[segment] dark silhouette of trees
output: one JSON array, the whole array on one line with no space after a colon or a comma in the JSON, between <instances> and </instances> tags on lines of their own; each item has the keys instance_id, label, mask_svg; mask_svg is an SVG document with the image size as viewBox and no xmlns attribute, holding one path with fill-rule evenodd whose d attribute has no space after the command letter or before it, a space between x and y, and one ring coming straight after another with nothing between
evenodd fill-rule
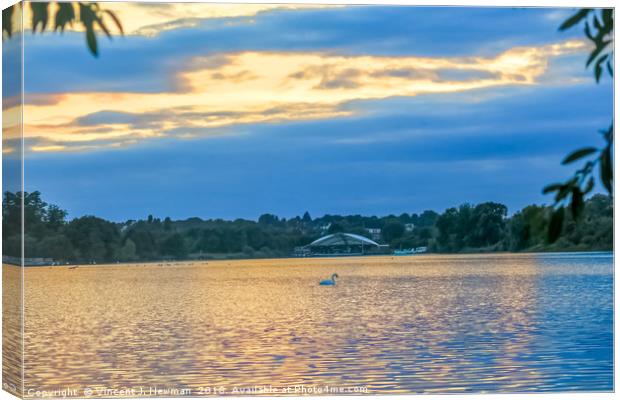
<instances>
[{"instance_id":1,"label":"dark silhouette of trees","mask_svg":"<svg viewBox=\"0 0 620 400\"><path fill-rule=\"evenodd\" d=\"M569 213L575 221L579 220L585 206L584 197L594 189L595 183L595 176L598 175L601 184L611 197L613 193L613 118L609 127L599 131L604 141L603 147L590 146L576 150L564 158L562 164L570 164L580 161L585 161L581 168L577 169L573 176L563 183L556 183L549 185L543 189L543 193L555 193L555 201L554 210L551 215L548 227L548 239L553 242L558 239L562 233L565 218ZM594 46L586 62L586 68L592 67L596 82L600 82L604 69L613 79L613 34L614 22L613 9L596 9L583 8L562 23L559 29L563 31L574 27L579 24L583 23L585 35Z\"/></svg>"},{"instance_id":2,"label":"dark silhouette of trees","mask_svg":"<svg viewBox=\"0 0 620 400\"><path fill-rule=\"evenodd\" d=\"M33 35L38 32L42 33L53 24L53 32L64 32L67 26L72 27L75 23L84 27L87 46L92 55L97 57L99 53L96 30L102 31L111 40L112 35L108 27L110 21L116 26L120 33L124 34L122 25L119 19L112 11L104 9L96 2L34 2L18 3L7 8L2 11L3 31L3 37L11 38L14 33L13 16L17 9L27 4L31 9L32 18L31 23ZM52 3L56 4L55 14L51 16L50 11Z\"/></svg>"},{"instance_id":3,"label":"dark silhouette of trees","mask_svg":"<svg viewBox=\"0 0 620 400\"><path fill-rule=\"evenodd\" d=\"M268 225L275 225L279 223L279 219L277 216L270 214L264 214L259 217L258 223L259 221L259 224Z\"/></svg>"},{"instance_id":4,"label":"dark silhouette of trees","mask_svg":"<svg viewBox=\"0 0 620 400\"><path fill-rule=\"evenodd\" d=\"M405 228L404 224L396 220L395 221L391 221L386 224L382 230L382 237L385 242L390 243L402 237L405 232Z\"/></svg>"},{"instance_id":5,"label":"dark silhouette of trees","mask_svg":"<svg viewBox=\"0 0 620 400\"><path fill-rule=\"evenodd\" d=\"M336 222L333 223L332 222L327 232L329 234L331 234L345 232L345 230L344 226Z\"/></svg>"},{"instance_id":6,"label":"dark silhouette of trees","mask_svg":"<svg viewBox=\"0 0 620 400\"><path fill-rule=\"evenodd\" d=\"M507 207L501 204L492 202L487 202L477 205L473 210L472 217L470 223L472 228L467 237L466 236L467 245L474 248L491 246L498 242L502 239L504 232L507 214Z\"/></svg>"},{"instance_id":7,"label":"dark silhouette of trees","mask_svg":"<svg viewBox=\"0 0 620 400\"><path fill-rule=\"evenodd\" d=\"M505 205L488 201L477 205L465 204L445 210L442 214L427 210L419 216L415 214L388 215L384 217L353 215L327 215L316 219L296 217L287 220L271 214L264 214L256 221L240 219L232 221L191 218L185 220L159 219L150 215L145 219L116 223L92 216L86 216L67 221L67 213L58 206L46 203L39 192L24 193L24 213L27 218L24 238L25 256L50 258L59 262L98 263L164 260L177 259L290 257L295 246L303 246L328 233L348 232L370 237L369 228L381 229L381 242L394 249L426 246L433 252L521 251L578 250L611 250L613 241L613 205L610 197L598 194L585 201L582 219L578 224L571 220L563 225L559 239L552 244L547 241L547 217L552 207L530 205L509 217ZM3 255L19 257L21 253L20 219L22 194L5 192L3 206ZM328 224L332 224L327 232L323 229Z\"/></svg>"},{"instance_id":8,"label":"dark silhouette of trees","mask_svg":"<svg viewBox=\"0 0 620 400\"><path fill-rule=\"evenodd\" d=\"M88 262L93 261L110 261L114 260L121 243L121 236L117 225L111 222L92 216L86 216L72 220L63 230L63 233L72 243L78 259Z\"/></svg>"},{"instance_id":9,"label":"dark silhouette of trees","mask_svg":"<svg viewBox=\"0 0 620 400\"><path fill-rule=\"evenodd\" d=\"M175 233L163 240L161 246L161 254L166 257L169 256L173 258L181 259L187 257L187 251L185 247L185 242L183 236L177 233Z\"/></svg>"}]
</instances>

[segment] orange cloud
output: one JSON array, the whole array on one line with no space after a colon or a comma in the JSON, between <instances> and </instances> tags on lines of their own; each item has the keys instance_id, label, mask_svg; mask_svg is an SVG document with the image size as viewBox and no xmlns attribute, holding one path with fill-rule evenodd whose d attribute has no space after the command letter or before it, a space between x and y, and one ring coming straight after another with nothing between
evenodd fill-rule
<instances>
[{"instance_id":1,"label":"orange cloud","mask_svg":"<svg viewBox=\"0 0 620 400\"><path fill-rule=\"evenodd\" d=\"M164 31L197 26L200 22L207 19L252 17L262 12L278 10L292 10L342 7L342 6L311 4L231 4L221 3L217 4L201 3L151 3L129 2L109 2L101 4L102 9L109 10L115 13L122 23L125 33L129 35L155 36ZM30 30L32 17L30 6L25 6L24 11L24 30ZM108 27L113 34L120 34L115 25L111 22ZM66 28L75 31L83 31L83 27L78 24ZM49 7L50 15L55 15L57 6L54 2ZM79 10L76 6L75 13L79 16ZM52 20L49 25L54 25Z\"/></svg>"},{"instance_id":2,"label":"orange cloud","mask_svg":"<svg viewBox=\"0 0 620 400\"><path fill-rule=\"evenodd\" d=\"M494 57L406 57L346 56L324 53L280 52L249 52L222 54L195 58L177 75L178 87L176 91L161 93L68 93L48 95L26 96L24 133L34 151L84 150L89 143L98 147L121 146L164 136L185 138L221 134L220 128L234 125L332 118L353 115L355 111L343 106L350 101L379 99L396 96L414 96L431 93L449 93L509 85L536 85L547 70L550 58L583 50L585 45L578 40L537 47L516 47Z\"/></svg>"}]
</instances>

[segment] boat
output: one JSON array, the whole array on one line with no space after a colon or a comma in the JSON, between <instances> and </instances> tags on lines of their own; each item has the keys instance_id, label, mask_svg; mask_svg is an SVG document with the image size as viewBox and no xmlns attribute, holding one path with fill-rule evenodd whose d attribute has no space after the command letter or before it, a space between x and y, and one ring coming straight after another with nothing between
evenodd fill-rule
<instances>
[{"instance_id":1,"label":"boat","mask_svg":"<svg viewBox=\"0 0 620 400\"><path fill-rule=\"evenodd\" d=\"M398 256L402 256L413 255L417 254L426 253L427 249L427 247L419 247L415 248L407 249L402 249L394 250L393 255Z\"/></svg>"},{"instance_id":2,"label":"boat","mask_svg":"<svg viewBox=\"0 0 620 400\"><path fill-rule=\"evenodd\" d=\"M411 249L404 249L394 250L393 255L398 256L402 256L411 255L415 254L415 250L413 248Z\"/></svg>"}]
</instances>

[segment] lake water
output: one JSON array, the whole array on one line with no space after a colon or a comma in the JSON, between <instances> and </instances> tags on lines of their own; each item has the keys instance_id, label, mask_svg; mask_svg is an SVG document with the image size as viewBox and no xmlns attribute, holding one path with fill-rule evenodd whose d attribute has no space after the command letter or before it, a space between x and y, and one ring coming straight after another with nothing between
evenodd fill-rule
<instances>
[{"instance_id":1,"label":"lake water","mask_svg":"<svg viewBox=\"0 0 620 400\"><path fill-rule=\"evenodd\" d=\"M323 390L366 391L370 394L565 391L611 391L613 387L613 263L612 253L580 253L570 254L432 255L425 256L316 259L251 260L160 264L28 268L25 273L25 390L34 396L34 390L55 390L66 387L80 390L97 388L147 390L191 389L193 396L216 390L272 390ZM318 286L318 282L336 272L341 276L336 287Z\"/></svg>"}]
</instances>

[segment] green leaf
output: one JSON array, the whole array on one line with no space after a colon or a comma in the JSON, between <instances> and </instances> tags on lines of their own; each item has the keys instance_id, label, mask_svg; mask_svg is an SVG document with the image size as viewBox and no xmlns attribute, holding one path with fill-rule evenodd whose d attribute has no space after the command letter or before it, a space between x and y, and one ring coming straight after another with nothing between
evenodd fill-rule
<instances>
[{"instance_id":1,"label":"green leaf","mask_svg":"<svg viewBox=\"0 0 620 400\"><path fill-rule=\"evenodd\" d=\"M564 218L564 207L560 207L554 211L551 218L548 228L547 237L548 235L548 241L551 243L555 242L559 237L561 235Z\"/></svg>"},{"instance_id":2,"label":"green leaf","mask_svg":"<svg viewBox=\"0 0 620 400\"><path fill-rule=\"evenodd\" d=\"M590 28L588 23L586 21L585 25L584 32L587 37L592 41L595 41L595 39L593 35L591 33Z\"/></svg>"},{"instance_id":3,"label":"green leaf","mask_svg":"<svg viewBox=\"0 0 620 400\"><path fill-rule=\"evenodd\" d=\"M584 206L583 194L578 187L574 187L572 191L571 208L571 212L574 219L578 218L583 210Z\"/></svg>"},{"instance_id":4,"label":"green leaf","mask_svg":"<svg viewBox=\"0 0 620 400\"><path fill-rule=\"evenodd\" d=\"M608 9L603 9L601 14L602 14L603 23L606 25L611 25L613 28L613 9L611 8L606 8Z\"/></svg>"},{"instance_id":5,"label":"green leaf","mask_svg":"<svg viewBox=\"0 0 620 400\"><path fill-rule=\"evenodd\" d=\"M552 184L550 185L549 185L544 188L543 189L543 194L549 194L549 193L557 191L563 188L563 185L561 184Z\"/></svg>"},{"instance_id":6,"label":"green leaf","mask_svg":"<svg viewBox=\"0 0 620 400\"><path fill-rule=\"evenodd\" d=\"M87 30L86 35L87 43L88 47L92 54L96 57L98 56L98 52L96 36L93 29L92 28Z\"/></svg>"},{"instance_id":7,"label":"green leaf","mask_svg":"<svg viewBox=\"0 0 620 400\"><path fill-rule=\"evenodd\" d=\"M84 26L86 31L86 38L88 47L91 53L96 57L98 56L98 52L97 41L94 29L95 14L91 7L91 4L79 3L80 16L80 20Z\"/></svg>"},{"instance_id":8,"label":"green leaf","mask_svg":"<svg viewBox=\"0 0 620 400\"><path fill-rule=\"evenodd\" d=\"M611 59L609 59L606 64L609 75L612 77L614 76L613 72L613 68L611 64Z\"/></svg>"},{"instance_id":9,"label":"green leaf","mask_svg":"<svg viewBox=\"0 0 620 400\"><path fill-rule=\"evenodd\" d=\"M95 14L89 4L79 3L79 8L80 20L86 29L92 29L95 17Z\"/></svg>"},{"instance_id":10,"label":"green leaf","mask_svg":"<svg viewBox=\"0 0 620 400\"><path fill-rule=\"evenodd\" d=\"M102 11L111 17L121 34L122 35L124 35L124 31L121 23L117 16L111 11L109 10Z\"/></svg>"},{"instance_id":11,"label":"green leaf","mask_svg":"<svg viewBox=\"0 0 620 400\"><path fill-rule=\"evenodd\" d=\"M72 3L58 3L58 10L55 17L55 31L59 30L63 33L67 25L72 25L74 20L76 19L74 7Z\"/></svg>"},{"instance_id":12,"label":"green leaf","mask_svg":"<svg viewBox=\"0 0 620 400\"><path fill-rule=\"evenodd\" d=\"M39 25L41 26L40 32L43 32L46 28L48 21L49 17L48 10L49 2L31 2L30 4L32 12L32 31L36 32Z\"/></svg>"},{"instance_id":13,"label":"green leaf","mask_svg":"<svg viewBox=\"0 0 620 400\"><path fill-rule=\"evenodd\" d=\"M601 152L600 161L600 178L602 183L610 195L612 194L613 190L612 186L613 176L613 166L611 160L611 145L609 145Z\"/></svg>"},{"instance_id":14,"label":"green leaf","mask_svg":"<svg viewBox=\"0 0 620 400\"><path fill-rule=\"evenodd\" d=\"M8 38L12 38L13 29L12 20L14 8L14 6L10 6L3 10L2 11L2 30L7 33Z\"/></svg>"},{"instance_id":15,"label":"green leaf","mask_svg":"<svg viewBox=\"0 0 620 400\"><path fill-rule=\"evenodd\" d=\"M106 35L107 37L111 39L112 37L109 31L105 25L101 18L96 15L95 16L95 20L101 29Z\"/></svg>"},{"instance_id":16,"label":"green leaf","mask_svg":"<svg viewBox=\"0 0 620 400\"><path fill-rule=\"evenodd\" d=\"M586 194L590 192L594 187L594 178L591 176L588 181L585 189L583 193Z\"/></svg>"},{"instance_id":17,"label":"green leaf","mask_svg":"<svg viewBox=\"0 0 620 400\"><path fill-rule=\"evenodd\" d=\"M569 18L563 22L559 29L561 31L565 30L577 24L578 23L588 15L592 10L593 9L584 8L586 9L582 9Z\"/></svg>"},{"instance_id":18,"label":"green leaf","mask_svg":"<svg viewBox=\"0 0 620 400\"><path fill-rule=\"evenodd\" d=\"M586 148L582 148L577 150L565 157L561 164L565 165L571 163L585 157L598 151L598 149L593 147L588 147Z\"/></svg>"},{"instance_id":19,"label":"green leaf","mask_svg":"<svg viewBox=\"0 0 620 400\"><path fill-rule=\"evenodd\" d=\"M608 129L599 130L599 131L603 136L607 143L611 143L613 139L613 121L612 123Z\"/></svg>"},{"instance_id":20,"label":"green leaf","mask_svg":"<svg viewBox=\"0 0 620 400\"><path fill-rule=\"evenodd\" d=\"M570 192L571 192L572 188L575 184L576 179L574 178L570 180L570 181L563 185L561 187L558 191L555 197L555 202L558 203L560 202L567 197Z\"/></svg>"},{"instance_id":21,"label":"green leaf","mask_svg":"<svg viewBox=\"0 0 620 400\"><path fill-rule=\"evenodd\" d=\"M597 62L594 69L595 79L597 83L600 81L600 78L602 74L602 68L600 62Z\"/></svg>"},{"instance_id":22,"label":"green leaf","mask_svg":"<svg viewBox=\"0 0 620 400\"><path fill-rule=\"evenodd\" d=\"M590 65L596 58L605 48L612 41L606 40L608 41L602 41L601 43L597 43L597 47L593 50L588 59L586 63L586 67Z\"/></svg>"},{"instance_id":23,"label":"green leaf","mask_svg":"<svg viewBox=\"0 0 620 400\"><path fill-rule=\"evenodd\" d=\"M599 31L603 29L603 26L600 22L597 16L595 15L593 19L594 26L599 30Z\"/></svg>"}]
</instances>

